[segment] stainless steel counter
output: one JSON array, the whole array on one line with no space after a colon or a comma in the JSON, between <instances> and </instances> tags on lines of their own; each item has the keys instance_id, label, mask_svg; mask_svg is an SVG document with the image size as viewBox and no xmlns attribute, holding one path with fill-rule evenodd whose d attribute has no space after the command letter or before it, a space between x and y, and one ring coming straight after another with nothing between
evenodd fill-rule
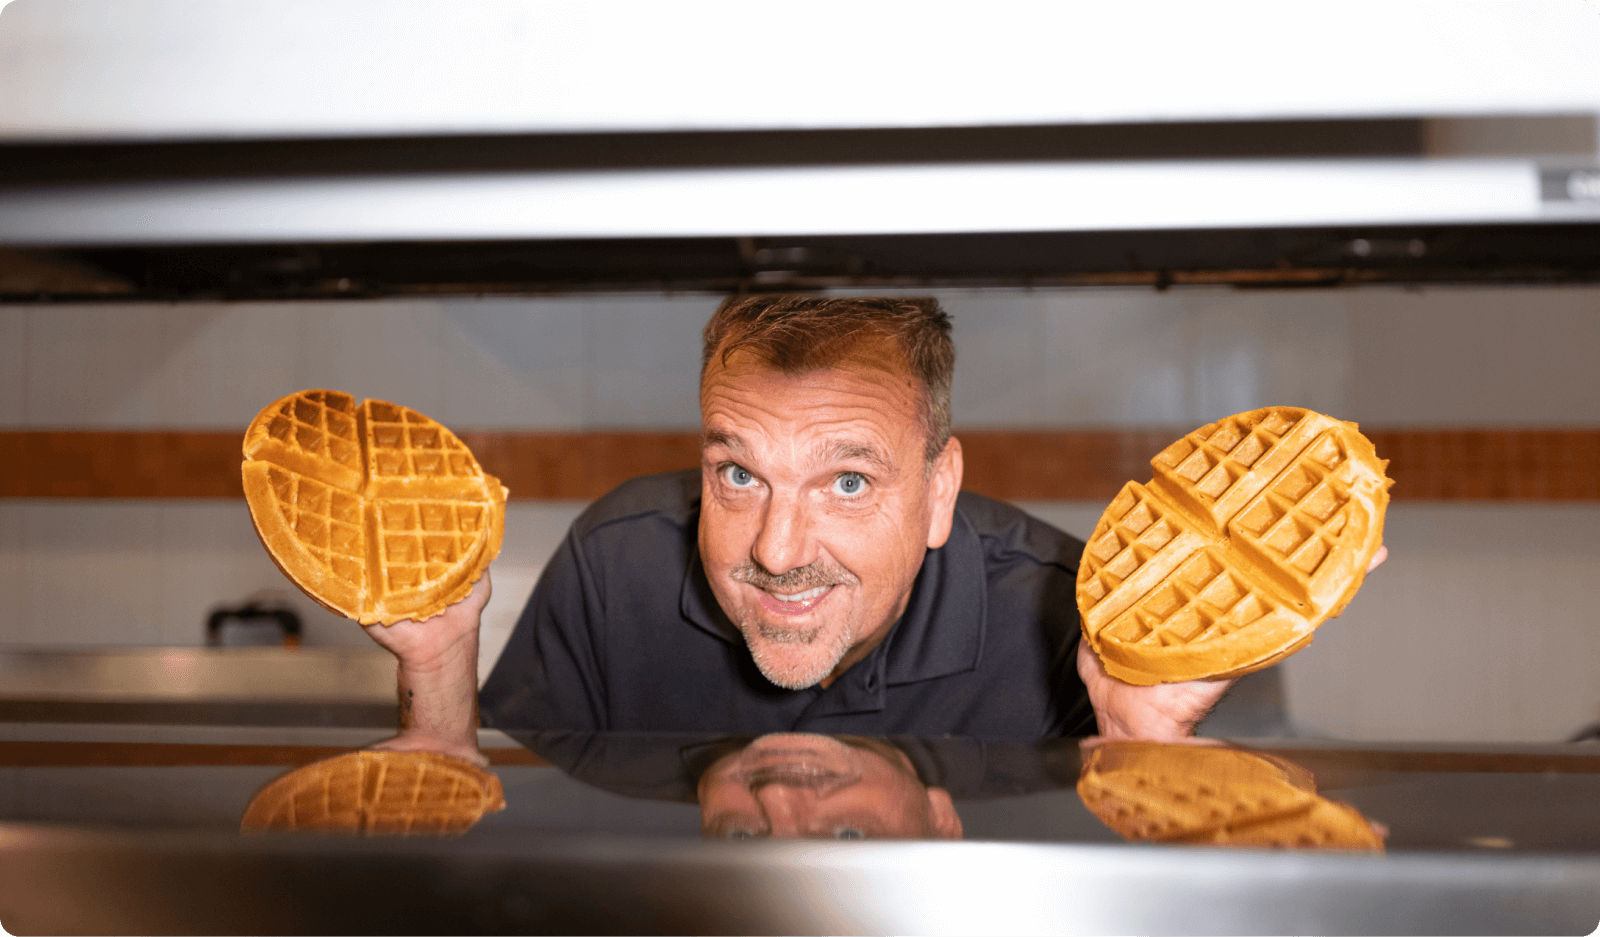
<instances>
[{"instance_id":1,"label":"stainless steel counter","mask_svg":"<svg viewBox=\"0 0 1600 937\"><path fill-rule=\"evenodd\" d=\"M294 726L392 727L395 723L395 658L377 648L251 648L91 648L17 649L0 651L0 722L72 722Z\"/></svg>"},{"instance_id":2,"label":"stainless steel counter","mask_svg":"<svg viewBox=\"0 0 1600 937\"><path fill-rule=\"evenodd\" d=\"M451 841L229 839L222 835L89 832L0 827L0 920L15 933L631 933L1480 934L1590 933L1600 918L1600 858L1409 855L1380 857L1182 850L1132 846L995 843L710 843L655 839L531 836L508 831Z\"/></svg>"},{"instance_id":3,"label":"stainless steel counter","mask_svg":"<svg viewBox=\"0 0 1600 937\"><path fill-rule=\"evenodd\" d=\"M1075 785L1088 760L1072 739L1030 744L947 740L897 740L926 782L949 788L965 826L965 842L725 842L704 840L693 786L669 785L702 743L672 738L561 735L524 750L502 733L482 733L508 804L455 839L239 833L239 819L254 792L292 767L380 735L355 728L79 725L6 725L0 733L0 924L12 933L691 933L1591 933L1600 922L1600 746L1370 746L1255 740L1236 751L1314 778L1317 794L1351 805L1388 833L1385 851L1237 849L1131 841L1090 810Z\"/></svg>"}]
</instances>

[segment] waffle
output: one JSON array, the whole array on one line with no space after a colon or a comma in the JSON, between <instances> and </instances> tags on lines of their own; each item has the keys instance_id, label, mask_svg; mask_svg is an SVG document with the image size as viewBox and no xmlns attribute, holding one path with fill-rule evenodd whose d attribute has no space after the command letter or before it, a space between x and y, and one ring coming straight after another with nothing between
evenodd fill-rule
<instances>
[{"instance_id":1,"label":"waffle","mask_svg":"<svg viewBox=\"0 0 1600 937\"><path fill-rule=\"evenodd\" d=\"M465 597L501 548L506 490L497 479L484 473L466 446L446 428L416 411L374 399L357 404L350 395L328 390L309 390L280 399L262 411L250 425L244 439L243 483L253 522L271 557L290 579L326 608L366 625L427 618Z\"/></svg>"},{"instance_id":2,"label":"waffle","mask_svg":"<svg viewBox=\"0 0 1600 937\"><path fill-rule=\"evenodd\" d=\"M499 777L463 760L436 753L362 750L320 761L289 772L267 784L252 799L241 821L241 831L307 831L387 835L448 835L462 833L477 823L483 815L501 810L505 806Z\"/></svg>"},{"instance_id":3,"label":"waffle","mask_svg":"<svg viewBox=\"0 0 1600 937\"><path fill-rule=\"evenodd\" d=\"M1382 841L1355 808L1317 796L1313 777L1301 767L1272 756L1216 746L1129 741L1101 742L1086 757L1077 790L1086 807L1108 826L1129 840L1252 847L1382 849Z\"/></svg>"},{"instance_id":4,"label":"waffle","mask_svg":"<svg viewBox=\"0 0 1600 937\"><path fill-rule=\"evenodd\" d=\"M1355 425L1299 408L1269 408L1232 416L1187 434L1152 459L1154 477L1149 486L1130 481L1106 509L1086 546L1079 567L1076 592L1084 636L1111 676L1135 685L1237 676L1272 665L1310 642L1314 628L1340 613L1355 595L1380 544L1390 482L1372 446Z\"/></svg>"}]
</instances>

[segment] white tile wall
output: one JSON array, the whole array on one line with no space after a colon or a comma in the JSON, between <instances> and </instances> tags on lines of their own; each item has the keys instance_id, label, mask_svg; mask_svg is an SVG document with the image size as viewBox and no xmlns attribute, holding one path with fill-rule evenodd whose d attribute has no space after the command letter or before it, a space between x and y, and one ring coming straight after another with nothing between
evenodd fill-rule
<instances>
[{"instance_id":1,"label":"white tile wall","mask_svg":"<svg viewBox=\"0 0 1600 937\"><path fill-rule=\"evenodd\" d=\"M441 315L438 301L397 303L332 302L309 304L301 309L301 346L297 356L302 365L299 383L284 393L304 387L324 387L347 391L359 399L371 397L396 402L430 415L438 414L444 402L445 362L441 353Z\"/></svg>"},{"instance_id":2,"label":"white tile wall","mask_svg":"<svg viewBox=\"0 0 1600 937\"><path fill-rule=\"evenodd\" d=\"M1377 289L1349 295L1352 370L1350 418L1363 423L1398 425L1596 425L1600 420L1600 289L1574 287L1407 290Z\"/></svg>"},{"instance_id":3,"label":"white tile wall","mask_svg":"<svg viewBox=\"0 0 1600 937\"><path fill-rule=\"evenodd\" d=\"M1293 402L1376 426L1600 424L1600 291L1592 288L1476 288L1246 291L1197 287L1188 290L948 291L938 294L954 317L958 351L954 395L956 423L971 426L1116 426L1196 424L1252 407ZM693 427L697 421L698 337L715 297L607 296L281 304L120 305L8 307L0 313L0 425L237 427L286 390L325 385L404 403L460 428Z\"/></svg>"},{"instance_id":4,"label":"white tile wall","mask_svg":"<svg viewBox=\"0 0 1600 937\"><path fill-rule=\"evenodd\" d=\"M96 640L119 644L146 645L161 644L159 569L161 565L159 507L151 502L92 502L72 503L37 501L21 503L18 511L23 577L16 607L21 613L6 637L12 642L39 645L83 643Z\"/></svg>"},{"instance_id":5,"label":"white tile wall","mask_svg":"<svg viewBox=\"0 0 1600 937\"><path fill-rule=\"evenodd\" d=\"M0 426L15 426L23 423L27 362L29 311L23 307L0 305Z\"/></svg>"},{"instance_id":6,"label":"white tile wall","mask_svg":"<svg viewBox=\"0 0 1600 937\"><path fill-rule=\"evenodd\" d=\"M1048 349L1045 343L1047 300L1038 294L940 293L941 304L952 313L952 332L957 350L955 375L952 382L952 412L962 425L1009 426L1040 426L1050 423L1047 392Z\"/></svg>"},{"instance_id":7,"label":"white tile wall","mask_svg":"<svg viewBox=\"0 0 1600 937\"><path fill-rule=\"evenodd\" d=\"M1108 291L1048 294L1044 335L1045 364L1046 422L1061 427L1171 425L1189 422L1194 379L1186 323L1171 296L1149 291ZM958 308L956 318L966 314Z\"/></svg>"},{"instance_id":8,"label":"white tile wall","mask_svg":"<svg viewBox=\"0 0 1600 937\"><path fill-rule=\"evenodd\" d=\"M27 341L27 382L23 400L25 421L33 426L148 425L164 418L151 394L151 378L163 368L174 346L204 328L206 321L216 314L214 306L136 305L132 306L42 307L30 311Z\"/></svg>"},{"instance_id":9,"label":"white tile wall","mask_svg":"<svg viewBox=\"0 0 1600 937\"><path fill-rule=\"evenodd\" d=\"M1298 721L1332 735L1352 739L1558 741L1600 718L1600 627L1591 590L1600 567L1600 506L1407 506L1391 507L1384 532L1391 559L1371 575L1344 615L1319 628L1315 642L1284 665L1291 710Z\"/></svg>"},{"instance_id":10,"label":"white tile wall","mask_svg":"<svg viewBox=\"0 0 1600 937\"><path fill-rule=\"evenodd\" d=\"M160 331L150 333L149 341L161 345L138 351L147 363L140 385L149 423L213 427L245 425L264 406L294 389L300 389L302 313L287 305L263 305L249 309L214 303L197 307L171 306L158 318L164 323ZM41 310L36 320L48 318L49 310ZM111 307L106 314L114 315L117 307Z\"/></svg>"},{"instance_id":11,"label":"white tile wall","mask_svg":"<svg viewBox=\"0 0 1600 937\"><path fill-rule=\"evenodd\" d=\"M268 597L288 603L302 617L303 641L309 646L370 646L360 627L316 605L281 574L261 546L242 503L229 501L36 501L0 501L0 605L9 611L0 621L0 645L133 645L198 646L204 642L206 619L218 606L237 605L252 597ZM493 569L494 595L484 616L480 656L484 675L498 656L541 571L584 504L580 502L519 502L508 506L506 539Z\"/></svg>"},{"instance_id":12,"label":"white tile wall","mask_svg":"<svg viewBox=\"0 0 1600 937\"><path fill-rule=\"evenodd\" d=\"M1600 425L1600 291L1595 288L1372 290L1332 291L1131 290L942 292L959 341L954 413L959 426L1101 427L1190 425L1268 403L1297 402L1376 426ZM698 335L716 297L599 296L286 304L0 306L0 427L240 427L269 401L293 389L322 385L399 401L462 429L692 428L697 422ZM1600 717L1600 628L1577 588L1600 572L1600 510L1591 506L1403 505L1392 508L1387 538L1394 555L1343 617L1285 666L1293 716L1311 728L1350 739L1551 740ZM211 607L277 589L302 610L309 644L363 644L365 635L293 591L257 543L242 505L222 502L11 501L0 510L0 644L196 644ZM484 620L482 671L487 671L580 504L521 502L511 505L493 600ZM1024 507L1081 537L1091 529L1104 505L1045 502Z\"/></svg>"},{"instance_id":13,"label":"white tile wall","mask_svg":"<svg viewBox=\"0 0 1600 937\"><path fill-rule=\"evenodd\" d=\"M586 334L583 349L588 381L586 423L596 427L661 427L692 428L699 425L698 386L700 359L700 332L718 302L702 295L682 298L630 297L592 300L585 305Z\"/></svg>"},{"instance_id":14,"label":"white tile wall","mask_svg":"<svg viewBox=\"0 0 1600 937\"><path fill-rule=\"evenodd\" d=\"M1295 405L1337 415L1348 411L1349 348L1346 318L1339 293L1301 290L1269 291L1202 290L1181 298L1191 342L1190 361L1195 374L1188 423L1204 424L1233 414L1267 406Z\"/></svg>"},{"instance_id":15,"label":"white tile wall","mask_svg":"<svg viewBox=\"0 0 1600 937\"><path fill-rule=\"evenodd\" d=\"M357 626L310 601L275 567L257 538L246 509L239 502L165 501L157 503L159 529L156 604L157 636L150 643L173 646L193 646L204 642L204 624L211 613L220 607L236 607L254 596L288 603L302 617L302 642L316 646L369 646L367 637ZM82 643L94 643L93 631L81 624ZM92 505L61 505L79 512L92 512Z\"/></svg>"},{"instance_id":16,"label":"white tile wall","mask_svg":"<svg viewBox=\"0 0 1600 937\"><path fill-rule=\"evenodd\" d=\"M443 363L443 398L437 412L423 411L448 425L461 427L571 429L584 425L584 362L583 358L584 306L580 301L560 300L533 302L511 299L449 300L439 304L441 347L436 351Z\"/></svg>"}]
</instances>

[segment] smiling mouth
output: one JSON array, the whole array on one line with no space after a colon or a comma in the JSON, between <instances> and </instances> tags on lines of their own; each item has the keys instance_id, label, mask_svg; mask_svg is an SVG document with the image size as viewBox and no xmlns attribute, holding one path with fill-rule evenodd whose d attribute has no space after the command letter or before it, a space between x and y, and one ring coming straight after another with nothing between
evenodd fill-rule
<instances>
[{"instance_id":1,"label":"smiling mouth","mask_svg":"<svg viewBox=\"0 0 1600 937\"><path fill-rule=\"evenodd\" d=\"M827 592L831 589L832 585L824 585L802 592L790 595L769 591L767 593L779 601L792 604L798 604L803 608L809 608Z\"/></svg>"}]
</instances>

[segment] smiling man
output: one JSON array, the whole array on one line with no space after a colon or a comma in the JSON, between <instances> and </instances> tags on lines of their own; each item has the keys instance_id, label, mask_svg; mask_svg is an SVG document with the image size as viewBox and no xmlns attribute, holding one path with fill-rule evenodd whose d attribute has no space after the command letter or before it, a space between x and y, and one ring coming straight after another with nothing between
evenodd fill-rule
<instances>
[{"instance_id":1,"label":"smiling man","mask_svg":"<svg viewBox=\"0 0 1600 937\"><path fill-rule=\"evenodd\" d=\"M1073 584L1083 543L1009 505L960 490L963 452L950 431L950 385L954 359L949 319L932 299L757 296L725 301L705 327L701 377L702 463L699 469L634 479L597 501L580 516L547 567L480 697L484 724L502 728L944 735L1026 739L1096 732L1114 735L1182 737L1222 694L1224 682L1134 688L1109 678L1080 643ZM471 597L427 623L368 629L399 657L405 733L386 747L471 747L472 684L479 612L488 595L487 576Z\"/></svg>"}]
</instances>

